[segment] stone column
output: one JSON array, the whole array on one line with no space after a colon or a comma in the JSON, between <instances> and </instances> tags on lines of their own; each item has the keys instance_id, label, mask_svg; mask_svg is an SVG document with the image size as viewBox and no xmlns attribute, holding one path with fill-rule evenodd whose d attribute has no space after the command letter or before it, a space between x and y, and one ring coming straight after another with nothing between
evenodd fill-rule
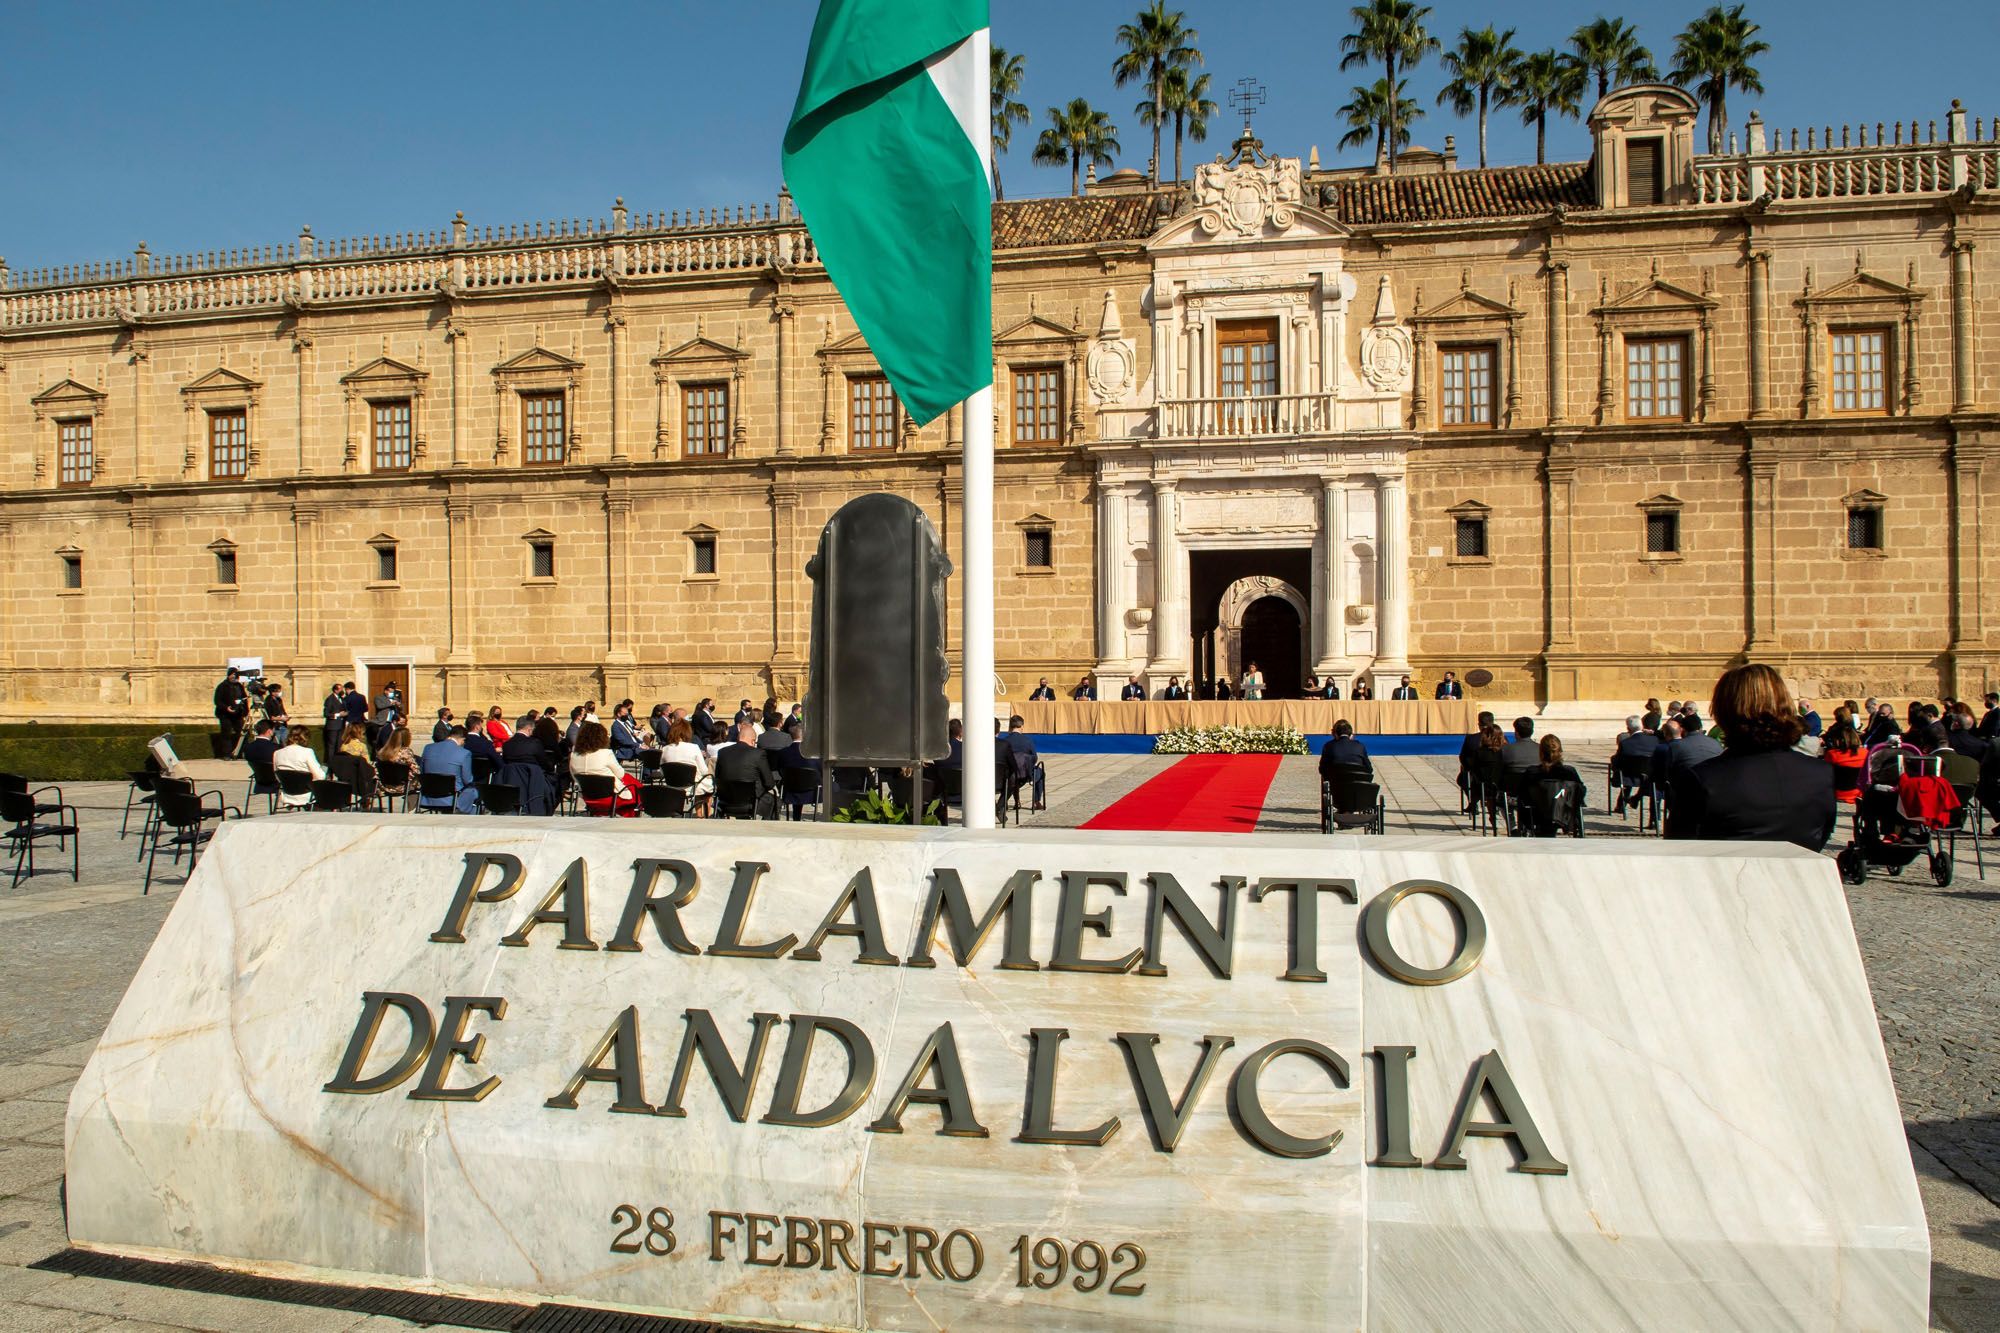
<instances>
[{"instance_id":1,"label":"stone column","mask_svg":"<svg viewBox=\"0 0 2000 1333\"><path fill-rule=\"evenodd\" d=\"M1549 405L1548 420L1551 425L1565 424L1566 414L1568 261L1560 256L1552 256L1547 260Z\"/></svg>"},{"instance_id":2,"label":"stone column","mask_svg":"<svg viewBox=\"0 0 2000 1333\"><path fill-rule=\"evenodd\" d=\"M632 594L630 529L633 500L619 479L615 481L604 497L606 520L607 622L605 689L608 697L627 697L632 691L632 670L636 662L632 646Z\"/></svg>"},{"instance_id":3,"label":"stone column","mask_svg":"<svg viewBox=\"0 0 2000 1333\"><path fill-rule=\"evenodd\" d=\"M445 334L450 348L451 442L451 461L454 468L468 464L467 376L466 372L468 329L448 317L445 328Z\"/></svg>"},{"instance_id":4,"label":"stone column","mask_svg":"<svg viewBox=\"0 0 2000 1333\"><path fill-rule=\"evenodd\" d=\"M1173 343L1175 296L1169 279L1161 277L1155 281L1152 326L1152 363L1156 402L1162 402L1180 395L1180 389L1175 372L1177 358Z\"/></svg>"},{"instance_id":5,"label":"stone column","mask_svg":"<svg viewBox=\"0 0 2000 1333\"><path fill-rule=\"evenodd\" d=\"M626 316L615 308L607 316L606 322L609 335L609 357L610 457L615 463L629 459L629 435L626 424L627 398L620 381L626 370Z\"/></svg>"},{"instance_id":6,"label":"stone column","mask_svg":"<svg viewBox=\"0 0 2000 1333\"><path fill-rule=\"evenodd\" d=\"M791 335L796 313L796 305L787 292L772 297L771 308L775 322L776 364L774 379L773 430L776 454L787 457L793 452L786 414L786 377L789 372Z\"/></svg>"},{"instance_id":7,"label":"stone column","mask_svg":"<svg viewBox=\"0 0 2000 1333\"><path fill-rule=\"evenodd\" d=\"M1968 432L1958 432L1951 451L1953 527L1957 537L1953 546L1954 572L1953 582L1954 608L1953 624L1954 690L1961 698L1975 698L1985 682L1977 671L1969 671L1957 661L1963 653L1984 653L1986 642L1984 623L1984 565L1989 557L1983 530L1989 451L1985 442Z\"/></svg>"},{"instance_id":8,"label":"stone column","mask_svg":"<svg viewBox=\"0 0 2000 1333\"><path fill-rule=\"evenodd\" d=\"M773 640L771 657L781 670L796 675L805 658L800 642L800 617L797 603L806 582L796 531L801 492L797 486L780 482L772 484L769 494L772 517Z\"/></svg>"},{"instance_id":9,"label":"stone column","mask_svg":"<svg viewBox=\"0 0 2000 1333\"><path fill-rule=\"evenodd\" d=\"M1189 653L1191 644L1187 579L1184 571L1187 558L1178 534L1176 478L1156 478L1153 482L1153 532L1154 600L1152 618L1153 652L1149 675L1159 678L1149 681L1149 693L1157 693L1174 674L1186 679L1190 671Z\"/></svg>"},{"instance_id":10,"label":"stone column","mask_svg":"<svg viewBox=\"0 0 2000 1333\"><path fill-rule=\"evenodd\" d=\"M1949 247L1952 258L1952 303L1954 350L1953 360L1954 378L1953 412L1966 412L1973 409L1975 401L1975 345L1972 255L1974 243L1955 236Z\"/></svg>"},{"instance_id":11,"label":"stone column","mask_svg":"<svg viewBox=\"0 0 2000 1333\"><path fill-rule=\"evenodd\" d=\"M1410 617L1409 524L1406 476L1400 472L1381 476L1378 485L1377 547L1380 584L1378 596L1378 652L1376 662L1378 697L1388 697L1381 687L1386 677L1398 677L1408 669L1409 621ZM1392 688L1398 681L1386 680Z\"/></svg>"},{"instance_id":12,"label":"stone column","mask_svg":"<svg viewBox=\"0 0 2000 1333\"><path fill-rule=\"evenodd\" d=\"M1767 319L1770 251L1753 248L1749 256L1748 338L1749 350L1750 415L1753 420L1769 417Z\"/></svg>"},{"instance_id":13,"label":"stone column","mask_svg":"<svg viewBox=\"0 0 2000 1333\"><path fill-rule=\"evenodd\" d=\"M1346 552L1344 482L1339 477L1322 477L1321 483L1323 563L1318 573L1316 618L1320 632L1320 646L1313 673L1323 677L1333 675L1345 678L1351 671L1345 648L1345 610L1347 602L1345 583Z\"/></svg>"},{"instance_id":14,"label":"stone column","mask_svg":"<svg viewBox=\"0 0 2000 1333\"><path fill-rule=\"evenodd\" d=\"M1120 671L1127 661L1126 616L1129 609L1124 563L1129 543L1126 532L1126 490L1123 485L1100 482L1098 498L1098 539L1097 606L1099 672L1101 680Z\"/></svg>"},{"instance_id":15,"label":"stone column","mask_svg":"<svg viewBox=\"0 0 2000 1333\"><path fill-rule=\"evenodd\" d=\"M463 711L471 702L471 672L476 663L472 555L474 502L460 483L447 495L449 639L443 701ZM455 465L464 459L455 458Z\"/></svg>"},{"instance_id":16,"label":"stone column","mask_svg":"<svg viewBox=\"0 0 2000 1333\"><path fill-rule=\"evenodd\" d=\"M1746 572L1750 601L1747 651L1752 657L1767 654L1777 648L1776 607L1776 459L1760 452L1753 437L1746 460L1746 501L1749 517L1749 558Z\"/></svg>"}]
</instances>

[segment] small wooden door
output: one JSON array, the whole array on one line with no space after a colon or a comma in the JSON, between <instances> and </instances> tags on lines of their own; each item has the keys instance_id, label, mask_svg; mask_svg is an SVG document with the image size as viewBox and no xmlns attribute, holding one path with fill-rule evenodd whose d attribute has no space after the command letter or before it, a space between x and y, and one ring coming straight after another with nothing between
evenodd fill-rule
<instances>
[{"instance_id":1,"label":"small wooden door","mask_svg":"<svg viewBox=\"0 0 2000 1333\"><path fill-rule=\"evenodd\" d=\"M415 706L411 691L410 668L406 665L363 663L363 669L367 680L363 688L372 714L375 697L392 683L398 688L404 700L404 721L408 720Z\"/></svg>"}]
</instances>

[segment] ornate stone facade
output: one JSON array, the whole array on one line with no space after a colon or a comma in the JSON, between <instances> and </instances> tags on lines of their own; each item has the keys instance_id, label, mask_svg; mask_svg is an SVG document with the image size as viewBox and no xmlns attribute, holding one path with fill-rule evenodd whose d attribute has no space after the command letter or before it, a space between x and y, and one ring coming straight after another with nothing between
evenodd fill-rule
<instances>
[{"instance_id":1,"label":"ornate stone facade","mask_svg":"<svg viewBox=\"0 0 2000 1333\"><path fill-rule=\"evenodd\" d=\"M1753 119L1746 153L1694 155L1686 95L1651 84L1615 93L1591 113L1591 163L1460 172L1451 157L1412 151L1393 177L1305 168L1246 139L1178 194L1108 184L1083 198L996 205L998 669L1017 698L1038 678L1234 674L1251 654L1340 680L1485 671L1478 697L1530 706L1697 694L1746 652L1777 663L1821 694L1973 694L1999 681L2000 283L1992 272L2000 144L1955 107L1938 131L1773 142ZM798 693L807 646L805 558L837 505L872 489L909 495L957 542L959 414L917 431L871 396L872 361L784 200L775 210L584 224L329 245L305 234L281 252L132 261L58 274L0 273L0 542L13 575L0 595L0 713L12 717L199 717L225 657L261 655L307 713L328 681L407 667L418 708Z\"/></svg>"}]
</instances>

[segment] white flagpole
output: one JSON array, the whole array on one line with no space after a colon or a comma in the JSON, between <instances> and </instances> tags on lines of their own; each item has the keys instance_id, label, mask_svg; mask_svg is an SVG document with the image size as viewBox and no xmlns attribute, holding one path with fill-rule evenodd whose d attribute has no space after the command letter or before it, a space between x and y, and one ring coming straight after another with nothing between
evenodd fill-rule
<instances>
[{"instance_id":1,"label":"white flagpole","mask_svg":"<svg viewBox=\"0 0 2000 1333\"><path fill-rule=\"evenodd\" d=\"M996 809L994 723L995 684L994 655L993 459L993 387L989 384L964 401L962 486L961 637L962 718L965 732L962 754L962 796L965 828L994 828Z\"/></svg>"}]
</instances>

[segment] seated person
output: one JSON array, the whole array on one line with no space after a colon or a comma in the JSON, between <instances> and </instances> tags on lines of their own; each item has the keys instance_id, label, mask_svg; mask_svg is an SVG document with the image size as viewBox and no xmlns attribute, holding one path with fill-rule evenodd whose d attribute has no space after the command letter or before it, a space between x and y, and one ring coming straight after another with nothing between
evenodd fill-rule
<instances>
[{"instance_id":1,"label":"seated person","mask_svg":"<svg viewBox=\"0 0 2000 1333\"><path fill-rule=\"evenodd\" d=\"M378 761L407 764L414 770L418 762L418 757L412 747L413 739L410 730L405 726L394 727L376 755Z\"/></svg>"},{"instance_id":2,"label":"seated person","mask_svg":"<svg viewBox=\"0 0 2000 1333\"><path fill-rule=\"evenodd\" d=\"M501 761L498 746L482 726L475 726L467 729L463 742L463 749L472 759L485 761L496 771ZM505 723L500 721L500 726L504 727Z\"/></svg>"},{"instance_id":3,"label":"seated person","mask_svg":"<svg viewBox=\"0 0 2000 1333\"><path fill-rule=\"evenodd\" d=\"M1614 813L1623 813L1641 786L1650 775L1652 758L1660 743L1657 729L1660 721L1656 715L1649 714L1644 716L1633 715L1626 718L1626 732L1617 740L1610 766L1620 788Z\"/></svg>"},{"instance_id":4,"label":"seated person","mask_svg":"<svg viewBox=\"0 0 2000 1333\"><path fill-rule=\"evenodd\" d=\"M1354 701L1368 701L1374 698L1372 685L1366 677L1360 677L1354 682L1350 697Z\"/></svg>"},{"instance_id":5,"label":"seated person","mask_svg":"<svg viewBox=\"0 0 2000 1333\"><path fill-rule=\"evenodd\" d=\"M758 819L775 818L778 812L777 794L778 779L771 766L769 753L758 746L754 723L747 719L736 724L736 743L722 748L716 755L713 773L717 793L721 794L728 783L749 783L754 789L753 811Z\"/></svg>"},{"instance_id":6,"label":"seated person","mask_svg":"<svg viewBox=\"0 0 2000 1333\"><path fill-rule=\"evenodd\" d=\"M288 744L277 749L273 755L272 764L275 771L294 771L306 773L311 780L324 780L328 773L312 749L304 744L295 733ZM312 798L308 791L302 794L281 794L280 801L287 806L301 808L310 806Z\"/></svg>"},{"instance_id":7,"label":"seated person","mask_svg":"<svg viewBox=\"0 0 2000 1333\"><path fill-rule=\"evenodd\" d=\"M356 805L366 805L374 800L376 776L368 741L368 727L351 723L346 726L339 746L327 763L329 777L348 786L352 793L351 800Z\"/></svg>"},{"instance_id":8,"label":"seated person","mask_svg":"<svg viewBox=\"0 0 2000 1333\"><path fill-rule=\"evenodd\" d=\"M1075 701L1095 701L1097 696L1094 683L1089 676L1085 676L1080 679L1078 685L1071 691L1071 698Z\"/></svg>"},{"instance_id":9,"label":"seated person","mask_svg":"<svg viewBox=\"0 0 2000 1333\"><path fill-rule=\"evenodd\" d=\"M535 733L542 719L537 715L531 714L521 720L521 724L509 738L499 747L498 758L503 763L525 763L540 766L545 765L547 755L543 743Z\"/></svg>"},{"instance_id":10,"label":"seated person","mask_svg":"<svg viewBox=\"0 0 2000 1333\"><path fill-rule=\"evenodd\" d=\"M419 764L421 773L427 775L449 775L456 781L455 796L448 802L440 798L421 797L420 802L426 809L443 810L449 808L465 814L476 813L477 801L471 757L466 745L470 734L463 725L454 725L443 740L434 741L424 748Z\"/></svg>"},{"instance_id":11,"label":"seated person","mask_svg":"<svg viewBox=\"0 0 2000 1333\"><path fill-rule=\"evenodd\" d=\"M1179 676L1174 676L1170 680L1164 691L1162 696L1164 700L1173 701L1181 701L1187 699L1187 691Z\"/></svg>"},{"instance_id":12,"label":"seated person","mask_svg":"<svg viewBox=\"0 0 2000 1333\"><path fill-rule=\"evenodd\" d=\"M1359 771L1365 780L1372 781L1374 777L1372 761L1364 745L1356 738L1352 723L1344 718L1336 722L1330 738L1321 750L1319 758L1319 771L1322 781L1330 781L1342 775L1342 770Z\"/></svg>"},{"instance_id":13,"label":"seated person","mask_svg":"<svg viewBox=\"0 0 2000 1333\"><path fill-rule=\"evenodd\" d=\"M256 767L269 767L275 754L280 747L279 742L274 738L275 726L269 719L263 719L256 724L253 737L244 744L243 758L253 766L253 772Z\"/></svg>"},{"instance_id":14,"label":"seated person","mask_svg":"<svg viewBox=\"0 0 2000 1333\"><path fill-rule=\"evenodd\" d=\"M1517 775L1539 768L1541 761L1540 747L1533 739L1534 723L1531 718L1520 716L1513 723L1514 738L1503 747L1503 767L1509 775Z\"/></svg>"},{"instance_id":15,"label":"seated person","mask_svg":"<svg viewBox=\"0 0 2000 1333\"><path fill-rule=\"evenodd\" d=\"M1461 791L1469 791L1474 758L1481 749L1486 728L1494 725L1495 719L1491 711L1483 711L1478 714L1475 731L1464 738L1459 751L1459 770L1457 776L1457 784Z\"/></svg>"},{"instance_id":16,"label":"seated person","mask_svg":"<svg viewBox=\"0 0 2000 1333\"><path fill-rule=\"evenodd\" d=\"M1585 792L1581 776L1575 768L1565 762L1561 740L1554 735L1544 736L1539 745L1539 764L1527 775L1521 821L1534 836L1552 836L1580 829Z\"/></svg>"},{"instance_id":17,"label":"seated person","mask_svg":"<svg viewBox=\"0 0 2000 1333\"><path fill-rule=\"evenodd\" d=\"M1046 771L1032 738L1025 730L1025 720L1018 714L1010 717L1007 734L996 743L996 759L1004 763L1016 783L1031 787L1032 809L1038 811L1046 809Z\"/></svg>"},{"instance_id":18,"label":"seated person","mask_svg":"<svg viewBox=\"0 0 2000 1333\"><path fill-rule=\"evenodd\" d=\"M1046 677L1041 677L1029 697L1029 702L1052 701L1056 700L1056 693Z\"/></svg>"},{"instance_id":19,"label":"seated person","mask_svg":"<svg viewBox=\"0 0 2000 1333\"><path fill-rule=\"evenodd\" d=\"M1146 697L1145 690L1137 675L1132 675L1121 691L1121 701L1143 701Z\"/></svg>"},{"instance_id":20,"label":"seated person","mask_svg":"<svg viewBox=\"0 0 2000 1333\"><path fill-rule=\"evenodd\" d=\"M596 776L611 778L616 783L611 797L586 800L585 804L592 813L631 817L639 813L638 783L623 767L611 750L608 729L600 722L590 721L581 726L568 764L573 777Z\"/></svg>"}]
</instances>

